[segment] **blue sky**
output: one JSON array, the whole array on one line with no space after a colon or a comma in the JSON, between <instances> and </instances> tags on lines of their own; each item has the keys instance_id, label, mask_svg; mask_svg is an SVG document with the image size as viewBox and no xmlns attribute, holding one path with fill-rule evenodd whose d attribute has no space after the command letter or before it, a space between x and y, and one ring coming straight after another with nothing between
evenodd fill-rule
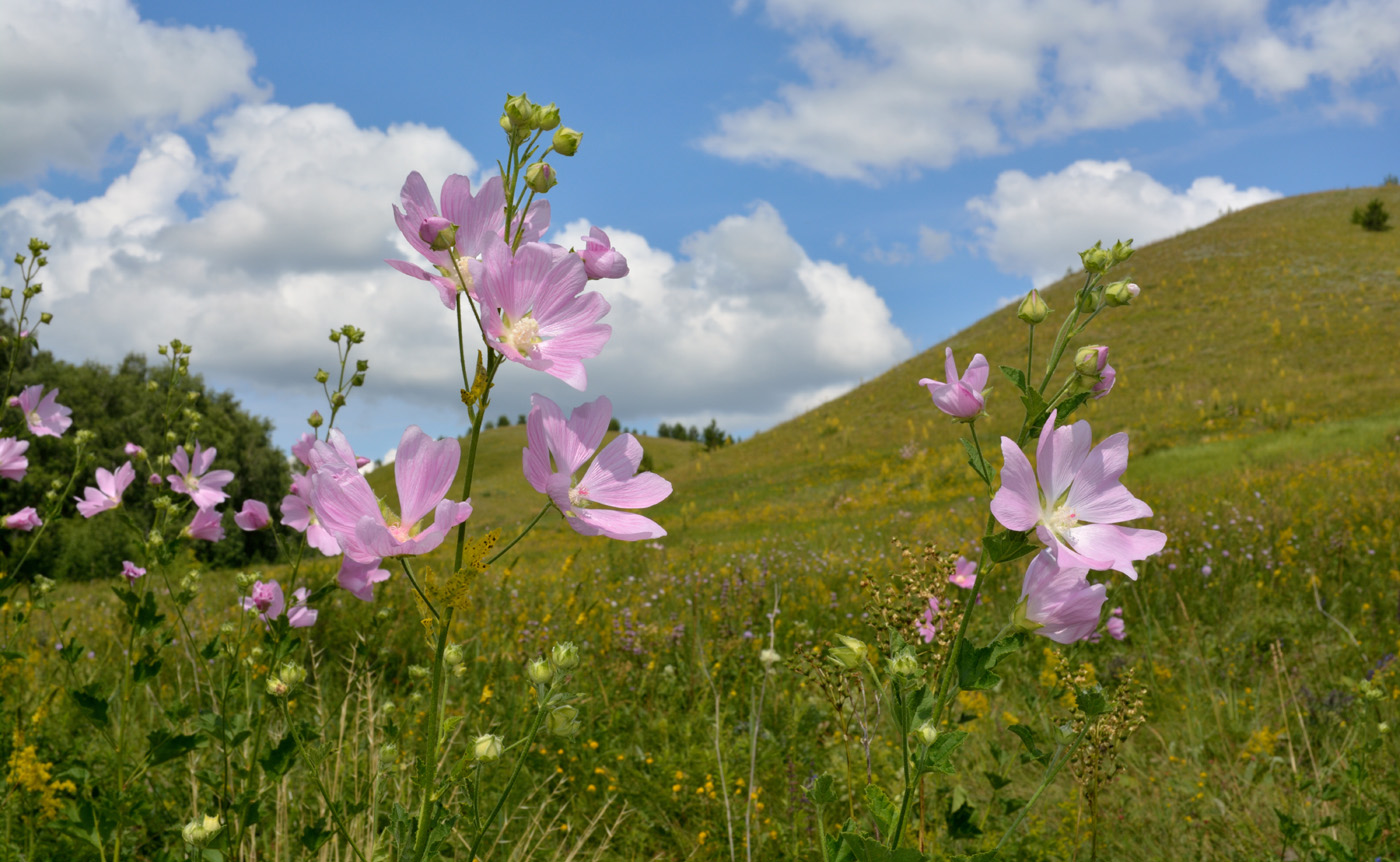
<instances>
[{"instance_id":1,"label":"blue sky","mask_svg":"<svg viewBox=\"0 0 1400 862\"><path fill-rule=\"evenodd\" d=\"M659 420L720 424L742 435L780 422L929 347L1076 262L1075 252L1098 239L1161 239L1271 197L1376 183L1398 172L1400 5L1382 0L1282 3L1259 0L997 0L752 0L738 3L442 4L203 2L104 0L10 0L0 15L0 243L15 251L33 234L54 243L44 297L57 316L42 344L67 359L112 362L177 337L195 344L194 368L277 425L276 442L288 448L320 395L310 376L335 358L324 334L347 321L368 331L369 382L344 414L343 428L363 455L382 456L411 422L439 435L462 432L452 321L429 287L391 271L381 259L408 256L389 213L406 174L419 169L435 191L452 171L482 180L505 150L496 121L507 91L558 103L565 123L585 133L578 157L559 161L550 240L572 245L590 224L604 226L633 265L627 280L594 283L612 304L613 341L589 366L586 394L516 367L503 377L492 411L517 416L537 390L568 406L608 394L624 424L653 430Z\"/></svg>"}]
</instances>

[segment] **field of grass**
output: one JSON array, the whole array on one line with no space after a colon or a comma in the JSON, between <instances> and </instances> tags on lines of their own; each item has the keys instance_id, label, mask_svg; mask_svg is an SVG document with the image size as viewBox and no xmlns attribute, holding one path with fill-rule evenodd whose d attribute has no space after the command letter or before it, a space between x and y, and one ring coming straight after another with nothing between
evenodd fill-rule
<instances>
[{"instance_id":1,"label":"field of grass","mask_svg":"<svg viewBox=\"0 0 1400 862\"><path fill-rule=\"evenodd\" d=\"M949 725L971 732L951 776L923 782L906 842L936 860L985 851L1006 831L1041 774L1009 727L1026 724L1044 739L1073 717L1065 679L1144 682L1147 723L1115 748L1113 781L1095 791L1081 763L1066 769L1011 837L1002 859L1400 859L1400 602L1400 364L1400 232L1364 233L1347 216L1373 196L1400 210L1398 188L1325 192L1261 205L1141 250L1127 265L1143 295L1094 323L1085 343L1107 343L1120 376L1110 396L1083 409L1098 438L1126 429L1134 453L1124 483L1156 511L1150 525L1170 536L1164 553L1140 566L1137 583L1112 575L1108 605L1122 607L1128 638L1062 647L1040 638L999 667L1000 687L961 694ZM642 438L655 470L674 482L673 497L649 512L670 531L662 541L631 544L579 538L553 515L479 579L452 630L466 657L447 694L456 763L480 732L520 739L533 704L524 662L566 639L579 643L584 660L573 679L584 730L574 739L541 738L521 757L531 795L512 798L502 839L479 853L483 859L818 860L816 809L804 788L820 773L833 776L841 801L827 806L826 827L857 815L867 780L895 793L899 744L878 721L873 689L853 677L835 706L807 665L843 633L875 641L880 588L909 568L893 541L974 557L988 505L956 439L962 430L933 409L917 379L942 373L941 344L838 399L752 439L711 453L674 439ZM318 604L321 620L293 636L311 663L310 680L278 714L257 693L276 665L236 604L233 573L206 572L179 626L163 580L149 579L174 643L129 708L135 738L165 723L193 735L200 725L202 675L238 680L247 724L282 740L298 725L311 741L290 772L256 778L264 806L240 859L356 858L338 838L316 846L332 815L310 776L317 776L363 848L383 842L425 728L429 653L415 602L402 575L379 587L372 606L335 591ZM84 839L83 801L107 794L112 765L76 691L113 692L122 610L107 584L61 584L44 599L18 588L0 613L0 635L14 652L0 667L8 777L0 858L108 859L113 847ZM182 858L181 826L210 809L212 746L204 743L130 779L140 820L120 826L129 858ZM499 528L508 542L543 504L519 475L523 427L485 431L476 470L470 535ZM950 339L962 365L979 350L995 365L1025 365L1024 327L1007 308ZM984 643L1006 624L1019 593L1021 565L996 570L970 634ZM1018 418L1013 387L994 371L983 448ZM237 633L232 652L212 658L195 652L227 624ZM315 586L334 578L333 560L302 564L299 581ZM378 470L370 482L396 510L392 469ZM948 596L943 558L917 576ZM770 635L784 661L768 674L758 658ZM1052 308L1067 302L1077 278L1046 291ZM445 858L468 858L464 839L451 837Z\"/></svg>"}]
</instances>

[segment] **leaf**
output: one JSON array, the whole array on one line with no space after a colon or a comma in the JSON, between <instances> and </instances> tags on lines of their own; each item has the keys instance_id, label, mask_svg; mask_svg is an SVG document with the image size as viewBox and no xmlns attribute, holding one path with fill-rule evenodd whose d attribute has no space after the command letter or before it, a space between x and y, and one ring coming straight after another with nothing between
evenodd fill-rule
<instances>
[{"instance_id":1,"label":"leaf","mask_svg":"<svg viewBox=\"0 0 1400 862\"><path fill-rule=\"evenodd\" d=\"M1103 692L1103 688L1099 684L1090 688L1076 691L1076 704L1079 710L1089 717L1101 715L1110 711L1110 706Z\"/></svg>"},{"instance_id":2,"label":"leaf","mask_svg":"<svg viewBox=\"0 0 1400 862\"><path fill-rule=\"evenodd\" d=\"M986 461L973 442L966 438L959 438L969 457L968 463L977 475L989 485L993 484L995 480L995 470Z\"/></svg>"},{"instance_id":3,"label":"leaf","mask_svg":"<svg viewBox=\"0 0 1400 862\"><path fill-rule=\"evenodd\" d=\"M881 833L889 832L897 815L897 811L893 803L879 786L872 784L867 784L865 790L865 798L872 814L879 825Z\"/></svg>"},{"instance_id":4,"label":"leaf","mask_svg":"<svg viewBox=\"0 0 1400 862\"><path fill-rule=\"evenodd\" d=\"M156 676L159 672L163 663L153 648L147 645L144 654L132 667L132 678L135 683L141 683Z\"/></svg>"},{"instance_id":5,"label":"leaf","mask_svg":"<svg viewBox=\"0 0 1400 862\"><path fill-rule=\"evenodd\" d=\"M955 839L963 839L974 838L981 835L982 831L974 822L976 809L971 804L963 804L958 807L949 809L945 816L945 823L947 824L949 836Z\"/></svg>"},{"instance_id":6,"label":"leaf","mask_svg":"<svg viewBox=\"0 0 1400 862\"><path fill-rule=\"evenodd\" d=\"M155 766L182 756L194 750L198 744L198 736L194 734L173 734L164 730L156 730L147 735L149 746L146 757L149 766Z\"/></svg>"},{"instance_id":7,"label":"leaf","mask_svg":"<svg viewBox=\"0 0 1400 862\"><path fill-rule=\"evenodd\" d=\"M71 698L87 718L94 724L100 727L105 727L108 723L108 710L109 704L105 695L99 695L97 683L93 682L78 689L70 689L69 693Z\"/></svg>"},{"instance_id":8,"label":"leaf","mask_svg":"<svg viewBox=\"0 0 1400 862\"><path fill-rule=\"evenodd\" d=\"M1006 530L983 538L983 544L991 561L995 563L1001 563L1013 561L1036 551L1039 547L1027 540L1028 531L1016 531Z\"/></svg>"},{"instance_id":9,"label":"leaf","mask_svg":"<svg viewBox=\"0 0 1400 862\"><path fill-rule=\"evenodd\" d=\"M1020 399L1025 408L1028 419L1027 426L1032 432L1032 436L1037 436L1037 431L1041 426L1050 409L1043 397L1036 389L1028 387Z\"/></svg>"},{"instance_id":10,"label":"leaf","mask_svg":"<svg viewBox=\"0 0 1400 862\"><path fill-rule=\"evenodd\" d=\"M460 397L462 402L469 408L474 407L486 393L488 379L482 359L482 354L478 350L476 369L470 390L462 389Z\"/></svg>"},{"instance_id":11,"label":"leaf","mask_svg":"<svg viewBox=\"0 0 1400 862\"><path fill-rule=\"evenodd\" d=\"M1064 421L1093 396L1092 390L1076 394L1065 399L1056 406L1057 414L1057 418Z\"/></svg>"},{"instance_id":12,"label":"leaf","mask_svg":"<svg viewBox=\"0 0 1400 862\"><path fill-rule=\"evenodd\" d=\"M296 754L296 747L295 738L291 733L287 733L276 746L259 759L259 763L267 774L274 777L280 777L286 774L293 764Z\"/></svg>"},{"instance_id":13,"label":"leaf","mask_svg":"<svg viewBox=\"0 0 1400 862\"><path fill-rule=\"evenodd\" d=\"M152 631L164 621L165 616L158 611L153 590L145 594L144 600L136 614L135 623L138 635L143 635Z\"/></svg>"},{"instance_id":14,"label":"leaf","mask_svg":"<svg viewBox=\"0 0 1400 862\"><path fill-rule=\"evenodd\" d=\"M300 837L300 843L309 854L315 854L330 838L333 834L332 830L316 825L312 825L304 828Z\"/></svg>"},{"instance_id":15,"label":"leaf","mask_svg":"<svg viewBox=\"0 0 1400 862\"><path fill-rule=\"evenodd\" d=\"M948 775L956 774L951 760L953 753L958 749L968 736L966 731L946 731L941 732L925 753L918 765L920 772L938 772Z\"/></svg>"},{"instance_id":16,"label":"leaf","mask_svg":"<svg viewBox=\"0 0 1400 862\"><path fill-rule=\"evenodd\" d=\"M818 776L812 786L807 792L809 797L815 804L819 805L832 803L837 801L839 797L834 788L834 780L830 774L823 774Z\"/></svg>"},{"instance_id":17,"label":"leaf","mask_svg":"<svg viewBox=\"0 0 1400 862\"><path fill-rule=\"evenodd\" d=\"M983 775L987 780L994 792L999 790L1011 783L1010 779L999 774L989 771L983 771Z\"/></svg>"},{"instance_id":18,"label":"leaf","mask_svg":"<svg viewBox=\"0 0 1400 862\"><path fill-rule=\"evenodd\" d=\"M986 646L973 646L970 640L966 642L958 654L959 687L964 690L985 690L995 687L1001 678L992 671L1002 660L1021 649L1025 642L1026 634L1018 631L1001 638Z\"/></svg>"},{"instance_id":19,"label":"leaf","mask_svg":"<svg viewBox=\"0 0 1400 862\"><path fill-rule=\"evenodd\" d=\"M1014 734L1018 736L1029 755L1030 759L1037 762L1048 763L1050 758L1050 753L1042 750L1038 747L1036 734L1033 729L1023 724L1013 724L1008 729Z\"/></svg>"},{"instance_id":20,"label":"leaf","mask_svg":"<svg viewBox=\"0 0 1400 862\"><path fill-rule=\"evenodd\" d=\"M1027 390L1026 378L1024 372L1018 369L1008 366L1003 365L999 367L1002 373L1016 386L1018 390L1024 394Z\"/></svg>"}]
</instances>

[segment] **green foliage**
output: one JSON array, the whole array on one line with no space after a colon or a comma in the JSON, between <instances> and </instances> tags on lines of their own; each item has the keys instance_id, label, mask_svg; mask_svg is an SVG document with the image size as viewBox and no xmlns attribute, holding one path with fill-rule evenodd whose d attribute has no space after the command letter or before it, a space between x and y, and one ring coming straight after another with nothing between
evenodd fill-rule
<instances>
[{"instance_id":1,"label":"green foliage","mask_svg":"<svg viewBox=\"0 0 1400 862\"><path fill-rule=\"evenodd\" d=\"M1364 210L1358 207L1353 210L1351 218L1352 223L1359 225L1369 231L1381 231L1386 230L1389 216L1385 209L1382 201L1377 197L1369 201Z\"/></svg>"}]
</instances>

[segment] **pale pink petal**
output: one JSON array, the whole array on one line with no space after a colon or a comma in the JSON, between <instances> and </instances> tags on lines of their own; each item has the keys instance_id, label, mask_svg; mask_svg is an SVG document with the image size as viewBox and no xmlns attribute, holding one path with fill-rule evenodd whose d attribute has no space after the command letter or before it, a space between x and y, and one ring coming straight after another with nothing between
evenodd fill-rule
<instances>
[{"instance_id":1,"label":"pale pink petal","mask_svg":"<svg viewBox=\"0 0 1400 862\"><path fill-rule=\"evenodd\" d=\"M574 509L573 517L566 519L575 531L584 536L601 535L623 541L637 541L659 538L667 534L665 530L653 521L639 514L605 509Z\"/></svg>"},{"instance_id":2,"label":"pale pink petal","mask_svg":"<svg viewBox=\"0 0 1400 862\"><path fill-rule=\"evenodd\" d=\"M395 460L395 473L402 519L405 526L416 524L445 496L455 478L461 454L459 441L453 437L436 442L416 425L411 425L403 432Z\"/></svg>"},{"instance_id":3,"label":"pale pink petal","mask_svg":"<svg viewBox=\"0 0 1400 862\"><path fill-rule=\"evenodd\" d=\"M1038 444L1036 469L1047 510L1054 510L1060 499L1070 487L1078 470L1090 451L1092 443L1092 432L1087 421L1079 421L1070 426L1052 429L1057 411L1052 411L1045 424Z\"/></svg>"},{"instance_id":4,"label":"pale pink petal","mask_svg":"<svg viewBox=\"0 0 1400 862\"><path fill-rule=\"evenodd\" d=\"M339 585L361 600L373 601L373 585L387 580L391 574L379 566L380 560L360 562L344 557L337 577Z\"/></svg>"},{"instance_id":5,"label":"pale pink petal","mask_svg":"<svg viewBox=\"0 0 1400 862\"><path fill-rule=\"evenodd\" d=\"M991 503L991 510L998 522L1008 529L1020 531L1028 530L1040 520L1042 513L1035 475L1027 458L1013 440L1003 437L1001 444L1004 461L1001 478L1002 482Z\"/></svg>"},{"instance_id":6,"label":"pale pink petal","mask_svg":"<svg viewBox=\"0 0 1400 862\"><path fill-rule=\"evenodd\" d=\"M576 487L577 496L605 505L630 509L649 507L662 501L671 493L672 487L669 481L651 472L635 475L642 455L642 447L632 434L621 434L600 452Z\"/></svg>"},{"instance_id":7,"label":"pale pink petal","mask_svg":"<svg viewBox=\"0 0 1400 862\"><path fill-rule=\"evenodd\" d=\"M1159 531L1123 527L1107 524L1085 524L1069 530L1068 542L1075 552L1087 558L1112 561L1107 567L1118 571L1135 580L1137 575L1132 561L1142 560L1161 551L1165 544L1166 535Z\"/></svg>"}]
</instances>

